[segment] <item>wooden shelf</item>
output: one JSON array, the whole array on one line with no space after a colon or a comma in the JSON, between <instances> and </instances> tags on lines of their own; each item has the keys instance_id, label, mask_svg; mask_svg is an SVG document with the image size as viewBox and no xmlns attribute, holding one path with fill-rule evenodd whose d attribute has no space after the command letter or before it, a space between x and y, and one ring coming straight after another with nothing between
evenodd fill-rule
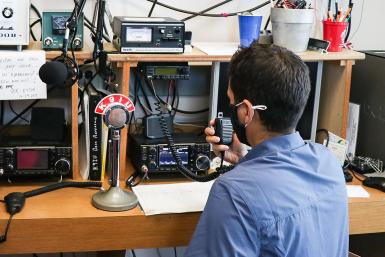
<instances>
[{"instance_id":1,"label":"wooden shelf","mask_svg":"<svg viewBox=\"0 0 385 257\"><path fill-rule=\"evenodd\" d=\"M88 47L90 46L85 45L83 49L79 51L74 51L76 57L79 62L81 63L85 60L90 59L92 59L92 50ZM46 51L46 59L49 60L53 59L61 55L62 53L61 51L57 50L53 50L51 51ZM39 41L32 41L26 49L27 50L42 50L41 45L43 44ZM71 52L69 51L70 56L71 56Z\"/></svg>"},{"instance_id":2,"label":"wooden shelf","mask_svg":"<svg viewBox=\"0 0 385 257\"><path fill-rule=\"evenodd\" d=\"M191 53L175 54L114 54L110 54L107 59L112 62L128 62L132 63L145 62L229 62L231 58L231 55L209 55L202 51L196 47L193 47L193 51ZM330 52L326 54L314 51L308 51L298 54L302 60L307 61L330 61L353 60L360 60L365 58L365 54L351 50L344 50L341 52ZM113 52L117 50L111 45L109 44L105 46L106 51Z\"/></svg>"}]
</instances>

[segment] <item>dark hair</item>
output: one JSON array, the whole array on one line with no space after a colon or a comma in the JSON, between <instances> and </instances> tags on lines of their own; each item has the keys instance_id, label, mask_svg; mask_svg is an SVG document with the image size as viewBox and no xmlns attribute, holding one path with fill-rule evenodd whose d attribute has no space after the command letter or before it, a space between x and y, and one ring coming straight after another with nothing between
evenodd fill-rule
<instances>
[{"instance_id":1,"label":"dark hair","mask_svg":"<svg viewBox=\"0 0 385 257\"><path fill-rule=\"evenodd\" d=\"M245 99L249 100L254 105L267 105L267 110L259 112L260 117L263 124L267 130L275 132L288 132L295 129L306 105L310 90L310 84L309 71L307 65L296 55L292 52L284 48L273 45L263 45L254 43L249 47L241 49L235 53L230 62L229 71L230 86L234 94L235 104Z\"/></svg>"}]
</instances>

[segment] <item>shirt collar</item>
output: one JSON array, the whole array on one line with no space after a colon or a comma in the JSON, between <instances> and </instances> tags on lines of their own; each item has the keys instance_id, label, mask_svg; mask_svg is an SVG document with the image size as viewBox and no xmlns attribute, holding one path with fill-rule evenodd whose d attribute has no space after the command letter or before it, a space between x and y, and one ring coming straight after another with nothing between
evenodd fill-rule
<instances>
[{"instance_id":1,"label":"shirt collar","mask_svg":"<svg viewBox=\"0 0 385 257\"><path fill-rule=\"evenodd\" d=\"M266 140L256 146L249 151L246 156L245 156L239 161L242 162L247 161L257 157L263 156L271 152L276 152L286 150L292 150L304 145L305 143L301 136L300 136L299 132L294 132L289 134L280 136L274 137L268 140Z\"/></svg>"}]
</instances>

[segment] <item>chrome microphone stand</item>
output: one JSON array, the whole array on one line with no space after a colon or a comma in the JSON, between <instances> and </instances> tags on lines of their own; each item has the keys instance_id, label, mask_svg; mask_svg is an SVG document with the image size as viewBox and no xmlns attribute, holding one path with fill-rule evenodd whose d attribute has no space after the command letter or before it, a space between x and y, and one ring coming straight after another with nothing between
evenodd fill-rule
<instances>
[{"instance_id":1,"label":"chrome microphone stand","mask_svg":"<svg viewBox=\"0 0 385 257\"><path fill-rule=\"evenodd\" d=\"M129 113L125 106L121 105L114 105L105 112L104 121L112 133L112 140L110 151L112 163L111 162L112 175L110 188L106 191L100 191L94 194L92 198L92 203L96 208L108 211L122 211L132 209L138 204L138 200L135 194L131 192L128 192L120 188L119 181L120 161L119 163L120 155L121 129L125 127L129 120Z\"/></svg>"}]
</instances>

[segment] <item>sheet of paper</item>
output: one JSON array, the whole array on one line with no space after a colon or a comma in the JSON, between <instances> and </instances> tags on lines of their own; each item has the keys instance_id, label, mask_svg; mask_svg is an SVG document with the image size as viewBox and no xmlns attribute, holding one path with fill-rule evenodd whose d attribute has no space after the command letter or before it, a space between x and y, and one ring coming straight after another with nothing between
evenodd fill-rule
<instances>
[{"instance_id":1,"label":"sheet of paper","mask_svg":"<svg viewBox=\"0 0 385 257\"><path fill-rule=\"evenodd\" d=\"M1 51L0 58L0 100L10 100L33 99L45 99L47 96L46 85L40 80L38 72L41 66L46 62L45 55L45 51L23 51L19 52L15 51Z\"/></svg>"},{"instance_id":2,"label":"sheet of paper","mask_svg":"<svg viewBox=\"0 0 385 257\"><path fill-rule=\"evenodd\" d=\"M347 193L349 198L369 198L370 196L370 195L362 186L358 185L346 185Z\"/></svg>"},{"instance_id":3,"label":"sheet of paper","mask_svg":"<svg viewBox=\"0 0 385 257\"><path fill-rule=\"evenodd\" d=\"M133 188L134 193L137 195L140 205L146 216L158 214L176 213L195 212L202 211L207 201L209 193L213 183L213 181L205 182L206 183L195 182L151 185L140 185Z\"/></svg>"},{"instance_id":4,"label":"sheet of paper","mask_svg":"<svg viewBox=\"0 0 385 257\"><path fill-rule=\"evenodd\" d=\"M192 45L209 55L232 55L238 50L239 44L238 42L196 42Z\"/></svg>"}]
</instances>

